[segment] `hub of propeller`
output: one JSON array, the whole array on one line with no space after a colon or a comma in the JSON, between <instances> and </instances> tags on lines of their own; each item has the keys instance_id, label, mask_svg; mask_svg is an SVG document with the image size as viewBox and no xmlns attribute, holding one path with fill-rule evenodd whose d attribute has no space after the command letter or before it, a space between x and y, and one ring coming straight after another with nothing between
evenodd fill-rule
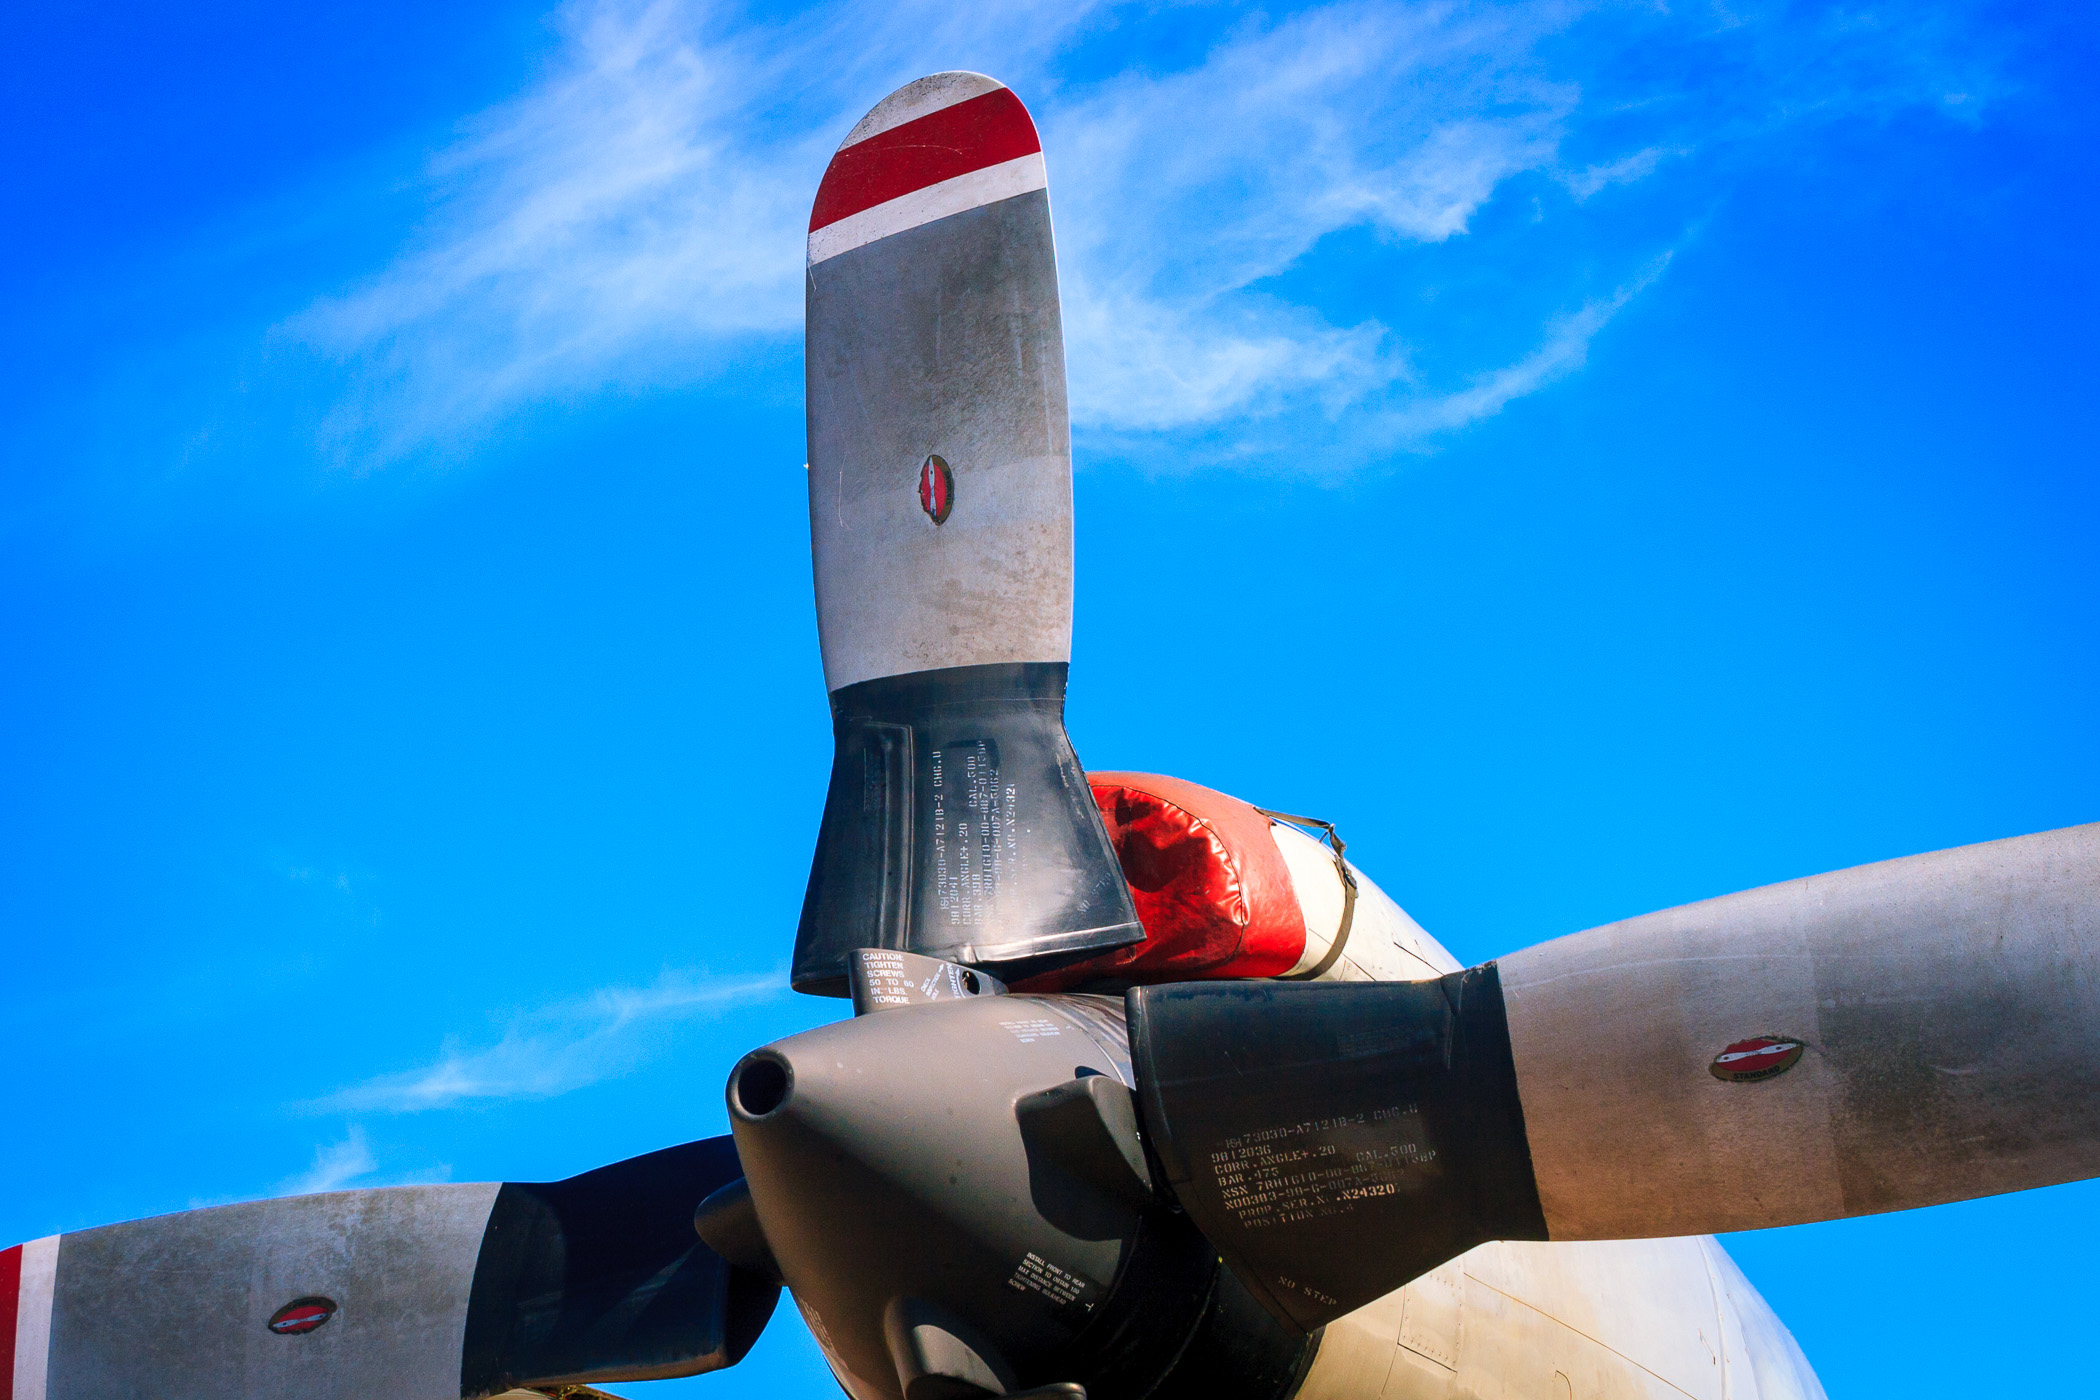
<instances>
[{"instance_id":1,"label":"hub of propeller","mask_svg":"<svg viewBox=\"0 0 2100 1400\"><path fill-rule=\"evenodd\" d=\"M955 1400L986 1395L1137 1395L1155 1392L1204 1326L1228 1326L1273 1340L1280 1382L1309 1358L1309 1344L1266 1318L1218 1263L1203 1237L1155 1191L1137 1126L1119 998L977 996L863 1016L787 1038L746 1055L730 1077L726 1095L748 1191L748 1208L728 1196L704 1206L698 1226L711 1243L779 1273L845 1387L860 1400ZM753 1259L753 1236L762 1235L765 1258Z\"/></svg>"}]
</instances>

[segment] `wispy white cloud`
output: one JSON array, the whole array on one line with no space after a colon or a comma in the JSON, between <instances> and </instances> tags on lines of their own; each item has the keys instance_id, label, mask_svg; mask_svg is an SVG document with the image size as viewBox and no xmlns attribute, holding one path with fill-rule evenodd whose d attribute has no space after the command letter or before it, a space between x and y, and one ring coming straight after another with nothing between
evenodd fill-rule
<instances>
[{"instance_id":1,"label":"wispy white cloud","mask_svg":"<svg viewBox=\"0 0 2100 1400\"><path fill-rule=\"evenodd\" d=\"M1406 442L1497 414L1504 406L1576 370L1586 362L1589 346L1594 337L1634 296L1659 279L1671 259L1666 252L1610 296L1590 301L1572 313L1552 318L1538 347L1517 361L1483 375L1465 388L1429 397L1394 411L1381 426L1389 437Z\"/></svg>"},{"instance_id":2,"label":"wispy white cloud","mask_svg":"<svg viewBox=\"0 0 2100 1400\"><path fill-rule=\"evenodd\" d=\"M1651 175L1664 159L1689 152L1661 147L1648 147L1618 159L1599 164L1592 164L1579 171L1564 171L1556 177L1578 202L1586 201L1607 187L1632 183Z\"/></svg>"},{"instance_id":3,"label":"wispy white cloud","mask_svg":"<svg viewBox=\"0 0 2100 1400\"><path fill-rule=\"evenodd\" d=\"M452 1168L448 1163L431 1163L419 1168L381 1173L363 1126L352 1124L342 1140L317 1144L309 1169L284 1178L262 1190L246 1190L189 1197L185 1208L195 1210L224 1206L252 1200L335 1191L432 1184L451 1180Z\"/></svg>"},{"instance_id":4,"label":"wispy white cloud","mask_svg":"<svg viewBox=\"0 0 2100 1400\"><path fill-rule=\"evenodd\" d=\"M1393 386L1420 391L1396 341L1375 319L1344 326L1257 287L1297 265L1329 233L1360 226L1396 239L1432 244L1457 237L1504 180L1551 160L1576 92L1537 73L1534 46L1574 12L1561 4L1485 10L1453 5L1405 7L1352 4L1315 9L1274 28L1249 30L1213 51L1199 67L1162 77L1126 75L1047 117L1070 326L1074 413L1080 424L1115 429L1164 429L1270 410L1310 395L1332 410Z\"/></svg>"},{"instance_id":5,"label":"wispy white cloud","mask_svg":"<svg viewBox=\"0 0 2100 1400\"><path fill-rule=\"evenodd\" d=\"M1111 433L1175 433L1307 407L1331 415L1357 407L1385 430L1432 436L1463 426L1568 371L1623 297L1594 301L1570 317L1549 256L1507 271L1535 293L1479 309L1498 329L1475 344L1433 344L1394 320L1394 296L1354 310L1288 281L1320 266L1323 242L1352 229L1395 249L1462 249L1483 210L1524 179L1576 206L1717 146L1839 111L1930 104L1989 85L1948 65L1959 25L1906 11L1799 19L1786 7L1685 15L1594 0L1336 2L1267 20L1196 7L1174 11L1176 24L1211 27L1208 45L1178 67L1102 69L1098 38L1160 18L1144 6L1023 1L823 3L783 20L762 20L707 0L576 0L558 13L564 49L542 83L475 119L427 171L432 213L416 242L364 283L319 301L280 327L281 336L345 364L351 385L323 430L342 457L366 462L476 429L529 401L690 382L723 372L751 346L790 345L800 326L803 222L811 192L836 139L881 92L924 71L966 65L995 72L1024 91L1045 130L1059 227L1075 423ZM1618 251L1626 277L1659 252L1654 240ZM1695 59L1711 70L1673 86L1665 75ZM1500 361L1492 345L1537 347Z\"/></svg>"},{"instance_id":6,"label":"wispy white cloud","mask_svg":"<svg viewBox=\"0 0 2100 1400\"><path fill-rule=\"evenodd\" d=\"M378 1165L370 1151L364 1129L354 1124L343 1141L317 1146L310 1169L280 1182L277 1191L279 1195L299 1195L337 1190L375 1171Z\"/></svg>"},{"instance_id":7,"label":"wispy white cloud","mask_svg":"<svg viewBox=\"0 0 2100 1400\"><path fill-rule=\"evenodd\" d=\"M324 438L348 457L372 457L500 415L529 398L693 379L741 339L790 336L800 325L804 224L812 191L838 138L869 102L864 98L917 75L915 53L984 50L1001 27L1029 38L995 45L1023 62L1083 21L1090 4L1009 3L962 7L920 2L837 8L771 25L695 0L578 0L557 12L566 43L556 71L538 87L472 120L459 144L435 157L427 174L434 212L420 239L365 284L316 302L279 328L280 336L352 365L354 388L323 426Z\"/></svg>"},{"instance_id":8,"label":"wispy white cloud","mask_svg":"<svg viewBox=\"0 0 2100 1400\"><path fill-rule=\"evenodd\" d=\"M784 58L759 35L711 38L694 32L677 7L660 3L637 10L573 8L566 12L567 45L560 71L526 96L474 119L464 140L435 160L428 175L436 207L422 238L370 281L342 295L321 300L281 328L286 335L355 364L357 390L331 416L324 433L352 450L379 453L461 422L476 423L535 395L588 390L614 379L675 371L695 344L781 329L795 317L800 258L792 236L797 191L788 173L810 163L793 139L768 148L738 141L740 131L762 128L759 110Z\"/></svg>"},{"instance_id":9,"label":"wispy white cloud","mask_svg":"<svg viewBox=\"0 0 2100 1400\"><path fill-rule=\"evenodd\" d=\"M531 1011L514 1018L495 1043L478 1048L448 1039L432 1064L371 1079L299 1106L310 1112L413 1112L447 1108L475 1100L553 1097L628 1071L654 1056L662 1047L662 1033L677 1021L710 1014L735 1003L753 1003L780 995L787 985L785 973L722 979L668 974L648 988L605 988L583 998Z\"/></svg>"}]
</instances>

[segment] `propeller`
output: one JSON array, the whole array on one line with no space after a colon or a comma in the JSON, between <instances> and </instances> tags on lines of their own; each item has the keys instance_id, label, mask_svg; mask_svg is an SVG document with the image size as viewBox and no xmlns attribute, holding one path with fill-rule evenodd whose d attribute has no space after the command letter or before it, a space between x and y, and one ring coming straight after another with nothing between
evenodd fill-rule
<instances>
[{"instance_id":1,"label":"propeller","mask_svg":"<svg viewBox=\"0 0 2100 1400\"><path fill-rule=\"evenodd\" d=\"M843 996L853 948L901 949L1023 976L1145 937L1062 719L1072 624L1072 491L1061 322L1045 168L1033 121L1010 89L980 74L952 72L921 79L884 98L848 135L824 174L811 215L807 277L807 398L811 534L819 633L834 722L835 762L793 957L792 982L798 990Z\"/></svg>"},{"instance_id":2,"label":"propeller","mask_svg":"<svg viewBox=\"0 0 2100 1400\"><path fill-rule=\"evenodd\" d=\"M1128 1017L1147 1138L1178 1201L1275 1314L1312 1329L1488 1239L1595 1240L1719 1233L1910 1208L2100 1176L2100 824L1884 862L1689 905L1566 937L1436 981L1407 984L1190 984L1132 989Z\"/></svg>"},{"instance_id":3,"label":"propeller","mask_svg":"<svg viewBox=\"0 0 2100 1400\"><path fill-rule=\"evenodd\" d=\"M564 1390L601 1382L693 1375L735 1364L758 1336L777 1302L778 1283L734 1268L695 1237L691 1217L703 1198L742 1175L732 1140L721 1136L647 1154L557 1182L419 1186L342 1192L217 1207L50 1237L0 1252L0 1313L11 1325L11 1400L93 1400L149 1394L171 1400L271 1397L356 1400L378 1394L421 1400L491 1396L525 1386Z\"/></svg>"},{"instance_id":4,"label":"propeller","mask_svg":"<svg viewBox=\"0 0 2100 1400\"><path fill-rule=\"evenodd\" d=\"M855 1016L752 1051L725 1088L732 1131L553 1183L404 1187L220 1207L34 1241L0 1257L0 1400L346 1400L378 1394L433 1400L696 1374L736 1364L761 1332L784 1284L853 1400L1216 1396L1285 1400L1308 1374L1324 1324L1490 1239L1597 1240L1743 1229L1930 1204L2100 1174L2100 825L1844 871L1630 920L1420 983L1229 981L1012 993L1142 961L1098 957L1146 938L1062 719L1072 620L1071 476L1056 275L1041 144L1018 98L981 74L946 72L900 88L852 129L819 186L807 245L809 478L814 583L836 752L792 966L797 989L852 997Z\"/></svg>"}]
</instances>

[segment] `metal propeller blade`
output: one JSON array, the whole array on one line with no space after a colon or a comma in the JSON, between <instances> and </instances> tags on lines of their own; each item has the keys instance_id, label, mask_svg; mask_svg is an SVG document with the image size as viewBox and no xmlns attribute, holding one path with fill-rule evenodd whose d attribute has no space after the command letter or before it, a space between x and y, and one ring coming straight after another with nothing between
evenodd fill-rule
<instances>
[{"instance_id":1,"label":"metal propeller blade","mask_svg":"<svg viewBox=\"0 0 2100 1400\"><path fill-rule=\"evenodd\" d=\"M515 1389L690 1375L734 1365L756 1339L777 1301L778 1285L735 1269L697 1240L691 1218L698 1202L742 1174L731 1138L719 1137L659 1151L557 1182L442 1185L339 1192L199 1210L56 1236L0 1252L0 1309L13 1321L12 1400L94 1400L148 1394L168 1400L453 1400Z\"/></svg>"},{"instance_id":2,"label":"metal propeller blade","mask_svg":"<svg viewBox=\"0 0 2100 1400\"><path fill-rule=\"evenodd\" d=\"M850 950L882 946L1017 972L1142 940L1142 931L1062 720L1071 629L1072 503L1061 318L1043 157L1032 120L1008 88L976 73L944 73L913 82L882 101L849 134L826 171L811 216L807 284L807 398L812 551L820 638L835 727L836 759L792 963L795 987L844 996Z\"/></svg>"},{"instance_id":3,"label":"metal propeller blade","mask_svg":"<svg viewBox=\"0 0 2100 1400\"><path fill-rule=\"evenodd\" d=\"M1436 981L1408 984L1192 984L1134 989L1128 996L1132 1047L1148 1138L1178 1199L1252 1289L1299 1327L1318 1326L1487 1239L1589 1240L1715 1233L1918 1207L2100 1175L2100 824L1896 860L1746 892L1578 933Z\"/></svg>"}]
</instances>

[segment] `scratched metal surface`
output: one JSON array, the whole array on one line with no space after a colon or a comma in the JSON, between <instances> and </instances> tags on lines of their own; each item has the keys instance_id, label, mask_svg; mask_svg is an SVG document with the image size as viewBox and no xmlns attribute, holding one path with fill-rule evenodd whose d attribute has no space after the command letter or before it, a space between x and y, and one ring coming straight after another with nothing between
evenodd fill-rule
<instances>
[{"instance_id":1,"label":"scratched metal surface","mask_svg":"<svg viewBox=\"0 0 2100 1400\"><path fill-rule=\"evenodd\" d=\"M1294 1400L1728 1400L1825 1400L1825 1392L1789 1332L1714 1240L1696 1238L1588 1243L1497 1243L1480 1246L1389 1295L1328 1324L1314 1365Z\"/></svg>"},{"instance_id":2,"label":"scratched metal surface","mask_svg":"<svg viewBox=\"0 0 2100 1400\"><path fill-rule=\"evenodd\" d=\"M1747 1229L1931 1204L2100 1175L2100 824L1858 867L1644 916L1531 948L1500 961L1526 1126L1544 1208L1554 1238L1601 1239ZM1723 1083L1707 1067L1724 1046L1759 1034L1800 1038L1808 1048L1793 1069L1762 1083Z\"/></svg>"},{"instance_id":3,"label":"scratched metal surface","mask_svg":"<svg viewBox=\"0 0 2100 1400\"><path fill-rule=\"evenodd\" d=\"M1072 504L1065 372L1056 269L1047 192L1035 191L922 225L821 262L809 270L807 289L807 397L812 544L820 636L828 689L928 669L996 663L1069 661L1071 632ZM919 506L918 475L928 454L942 455L954 474L953 513L937 526Z\"/></svg>"},{"instance_id":4,"label":"scratched metal surface","mask_svg":"<svg viewBox=\"0 0 2100 1400\"><path fill-rule=\"evenodd\" d=\"M51 1331L46 1400L103 1400L133 1396L186 1400L281 1396L310 1400L363 1400L380 1393L403 1400L456 1400L469 1295L495 1183L341 1192L201 1210L65 1235L61 1238ZM326 1324L305 1335L274 1335L266 1324L279 1307L307 1294L332 1298L340 1309Z\"/></svg>"}]
</instances>

